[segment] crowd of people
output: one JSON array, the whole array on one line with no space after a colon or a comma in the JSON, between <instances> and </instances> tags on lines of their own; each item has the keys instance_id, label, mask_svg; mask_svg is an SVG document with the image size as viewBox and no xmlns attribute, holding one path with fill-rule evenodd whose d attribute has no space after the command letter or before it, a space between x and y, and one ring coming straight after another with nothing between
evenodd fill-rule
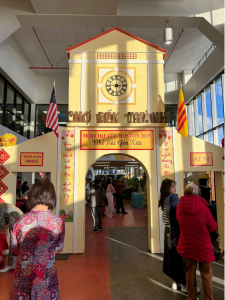
<instances>
[{"instance_id":1,"label":"crowd of people","mask_svg":"<svg viewBox=\"0 0 225 300\"><path fill-rule=\"evenodd\" d=\"M56 207L56 195L54 185L48 180L42 179L35 182L29 194L27 204L30 211L25 214L18 208L8 203L0 203L0 261L1 263L2 250L9 249L8 260L7 264L0 272L6 272L14 269L13 281L10 299L60 299L55 259L55 255L63 250L64 245L65 227L63 220L49 211ZM216 261L209 232L213 232L217 235L217 224L209 210L208 195L206 191L205 182L200 181L200 187L193 183L187 185L184 190L184 196L179 198L176 192L176 182L166 178L161 184L159 206L162 210L165 227L163 272L172 279L172 288L187 293L188 300L197 300L196 296L200 291L196 284L196 265L199 264L205 300L213 300L212 281L212 271L211 262ZM120 175L115 179L111 177L101 179L97 176L94 182L87 181L86 189L87 193L87 200L90 204L93 220L93 232L96 233L103 230L102 223L103 204L105 204L105 217L112 217L114 213L114 205L113 198L116 197L116 213L128 214L124 209L123 198L123 190L127 182L123 180ZM8 227L10 234L10 241L8 246L5 236L5 231ZM203 185L204 195L207 199L201 198L201 185Z\"/></svg>"},{"instance_id":2,"label":"crowd of people","mask_svg":"<svg viewBox=\"0 0 225 300\"><path fill-rule=\"evenodd\" d=\"M113 217L115 212L114 207L114 202L113 200L115 195L116 201L116 213L129 214L124 210L123 195L123 189L127 183L125 179L123 183L121 180L122 176L118 175L116 179L111 177L104 178L100 179L100 177L96 177L94 182L92 184L88 179L86 185L86 200L90 203L91 211L93 219L93 233L97 233L102 230L102 216L109 217Z\"/></svg>"},{"instance_id":3,"label":"crowd of people","mask_svg":"<svg viewBox=\"0 0 225 300\"><path fill-rule=\"evenodd\" d=\"M212 271L211 262L215 261L215 255L213 249L210 233L214 234L218 240L217 228L217 224L212 215L209 209L210 190L207 186L207 179L200 179L199 186L193 183L188 184L184 190L184 196L179 198L176 192L176 183L172 180L166 179L162 182L160 190L161 194L159 205L163 213L163 219L165 226L164 249L163 272L172 279L172 289L180 289L188 295L188 300L198 300L197 295L200 291L196 283L196 266L198 262L201 276L204 295L204 300L213 300L212 281ZM202 198L201 191L204 190Z\"/></svg>"}]
</instances>

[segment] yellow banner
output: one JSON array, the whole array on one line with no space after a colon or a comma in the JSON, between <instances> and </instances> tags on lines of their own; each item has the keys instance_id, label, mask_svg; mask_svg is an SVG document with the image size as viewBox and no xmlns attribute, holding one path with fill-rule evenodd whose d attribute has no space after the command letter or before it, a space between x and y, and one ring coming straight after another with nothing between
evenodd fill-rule
<instances>
[{"instance_id":1,"label":"yellow banner","mask_svg":"<svg viewBox=\"0 0 225 300\"><path fill-rule=\"evenodd\" d=\"M152 130L81 130L80 143L81 141L80 148L82 150L154 150L154 131Z\"/></svg>"},{"instance_id":2,"label":"yellow banner","mask_svg":"<svg viewBox=\"0 0 225 300\"><path fill-rule=\"evenodd\" d=\"M75 150L75 129L66 129L62 128L61 133L61 162L60 185L60 194L59 215L63 218L65 222L73 222L74 202L74 172Z\"/></svg>"},{"instance_id":3,"label":"yellow banner","mask_svg":"<svg viewBox=\"0 0 225 300\"><path fill-rule=\"evenodd\" d=\"M159 129L159 149L160 163L160 167L161 181L167 178L174 180L175 180L174 167L174 163L173 144L173 132L172 128L167 128L163 130Z\"/></svg>"},{"instance_id":4,"label":"yellow banner","mask_svg":"<svg viewBox=\"0 0 225 300\"><path fill-rule=\"evenodd\" d=\"M213 156L212 152L191 152L190 155L190 165L193 166L213 166Z\"/></svg>"},{"instance_id":5,"label":"yellow banner","mask_svg":"<svg viewBox=\"0 0 225 300\"><path fill-rule=\"evenodd\" d=\"M42 152L21 152L20 155L20 166L43 166L43 161L44 153Z\"/></svg>"}]
</instances>

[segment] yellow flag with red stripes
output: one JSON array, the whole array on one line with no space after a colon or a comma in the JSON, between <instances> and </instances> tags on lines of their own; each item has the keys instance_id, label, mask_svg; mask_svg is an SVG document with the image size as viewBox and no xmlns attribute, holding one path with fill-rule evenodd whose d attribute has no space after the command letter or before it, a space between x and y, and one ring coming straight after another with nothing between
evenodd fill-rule
<instances>
[{"instance_id":1,"label":"yellow flag with red stripes","mask_svg":"<svg viewBox=\"0 0 225 300\"><path fill-rule=\"evenodd\" d=\"M177 129L178 133L179 133L186 138L188 134L188 125L187 121L186 110L185 105L184 98L182 90L182 88L180 88L179 101L178 105L177 122Z\"/></svg>"}]
</instances>

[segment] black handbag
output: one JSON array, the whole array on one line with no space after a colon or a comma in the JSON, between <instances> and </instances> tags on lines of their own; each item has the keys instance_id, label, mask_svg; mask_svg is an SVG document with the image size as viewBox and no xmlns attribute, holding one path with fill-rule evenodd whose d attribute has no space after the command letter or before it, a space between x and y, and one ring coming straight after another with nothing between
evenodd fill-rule
<instances>
[{"instance_id":1,"label":"black handbag","mask_svg":"<svg viewBox=\"0 0 225 300\"><path fill-rule=\"evenodd\" d=\"M217 238L212 241L213 250L214 252L215 260L218 261L222 259L224 254L224 250L221 245L221 241L219 235L220 234L217 234Z\"/></svg>"}]
</instances>

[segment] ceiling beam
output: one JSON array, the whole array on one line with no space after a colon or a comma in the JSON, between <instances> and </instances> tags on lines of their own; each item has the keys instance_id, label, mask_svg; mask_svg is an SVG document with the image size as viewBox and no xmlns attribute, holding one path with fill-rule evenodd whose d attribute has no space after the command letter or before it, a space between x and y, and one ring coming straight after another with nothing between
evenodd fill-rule
<instances>
[{"instance_id":1,"label":"ceiling beam","mask_svg":"<svg viewBox=\"0 0 225 300\"><path fill-rule=\"evenodd\" d=\"M18 19L22 27L23 26L45 26L52 27L56 26L61 27L118 27L159 27L166 28L165 20L170 20L170 26L173 28L197 28L199 24L203 18L199 17L192 18L190 17L183 17L153 16L155 17L149 16L91 16L87 15L83 16L77 15L35 15L31 16L27 15L17 15Z\"/></svg>"},{"instance_id":2,"label":"ceiling beam","mask_svg":"<svg viewBox=\"0 0 225 300\"><path fill-rule=\"evenodd\" d=\"M30 0L37 15L38 14L59 14L63 15L67 14L72 15L70 14L74 14L103 15L117 15L117 0L61 0Z\"/></svg>"}]
</instances>

